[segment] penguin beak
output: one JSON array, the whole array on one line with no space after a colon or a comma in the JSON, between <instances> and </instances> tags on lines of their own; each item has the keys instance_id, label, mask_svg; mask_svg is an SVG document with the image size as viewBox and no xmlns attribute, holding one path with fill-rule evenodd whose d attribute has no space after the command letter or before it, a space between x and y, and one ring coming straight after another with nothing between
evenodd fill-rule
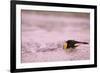
<instances>
[{"instance_id":1,"label":"penguin beak","mask_svg":"<svg viewBox=\"0 0 100 73\"><path fill-rule=\"evenodd\" d=\"M76 43L84 44L88 44L88 42L82 42L76 41Z\"/></svg>"}]
</instances>

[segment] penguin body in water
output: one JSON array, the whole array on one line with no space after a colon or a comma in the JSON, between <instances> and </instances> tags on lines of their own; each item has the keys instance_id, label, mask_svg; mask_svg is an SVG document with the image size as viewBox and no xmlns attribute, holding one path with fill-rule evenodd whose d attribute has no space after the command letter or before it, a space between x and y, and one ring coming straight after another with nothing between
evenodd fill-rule
<instances>
[{"instance_id":1,"label":"penguin body in water","mask_svg":"<svg viewBox=\"0 0 100 73\"><path fill-rule=\"evenodd\" d=\"M68 49L74 49L80 45L78 44L89 44L86 42L81 42L73 40L67 40L69 41L65 41L63 47L63 49L67 50Z\"/></svg>"}]
</instances>

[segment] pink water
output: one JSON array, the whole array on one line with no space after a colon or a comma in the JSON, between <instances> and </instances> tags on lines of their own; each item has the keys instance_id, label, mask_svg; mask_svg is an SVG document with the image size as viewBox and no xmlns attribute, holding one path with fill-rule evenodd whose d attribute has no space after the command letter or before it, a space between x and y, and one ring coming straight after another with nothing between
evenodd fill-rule
<instances>
[{"instance_id":1,"label":"pink water","mask_svg":"<svg viewBox=\"0 0 100 73\"><path fill-rule=\"evenodd\" d=\"M35 62L40 62L57 61L80 60L86 60L90 58L90 47L88 43L88 45L81 45L72 51L71 52L63 50L63 45L64 41L69 40L75 40L79 41L88 42L89 44L90 39L90 29L89 14L87 13L73 13L55 12L50 12L36 11L32 11L22 10L22 23L22 42L21 61L22 63Z\"/></svg>"}]
</instances>

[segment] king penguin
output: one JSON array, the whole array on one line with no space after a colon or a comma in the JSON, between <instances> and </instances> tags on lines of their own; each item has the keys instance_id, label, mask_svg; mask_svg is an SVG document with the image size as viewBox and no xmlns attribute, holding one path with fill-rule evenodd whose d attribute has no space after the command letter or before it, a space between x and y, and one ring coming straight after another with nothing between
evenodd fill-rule
<instances>
[{"instance_id":1,"label":"king penguin","mask_svg":"<svg viewBox=\"0 0 100 73\"><path fill-rule=\"evenodd\" d=\"M66 41L65 41L63 45L63 49L67 50L68 49L74 49L80 45L78 44L89 44L87 42L83 42L72 40L68 40Z\"/></svg>"}]
</instances>

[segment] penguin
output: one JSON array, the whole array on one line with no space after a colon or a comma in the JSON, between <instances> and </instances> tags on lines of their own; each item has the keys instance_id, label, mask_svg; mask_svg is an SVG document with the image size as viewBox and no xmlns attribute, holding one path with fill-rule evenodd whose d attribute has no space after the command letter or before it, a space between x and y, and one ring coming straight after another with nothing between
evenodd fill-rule
<instances>
[{"instance_id":1,"label":"penguin","mask_svg":"<svg viewBox=\"0 0 100 73\"><path fill-rule=\"evenodd\" d=\"M80 45L78 44L89 44L87 42L83 42L72 40L68 40L66 41L65 41L63 45L63 49L67 50L68 49L74 49Z\"/></svg>"}]
</instances>

